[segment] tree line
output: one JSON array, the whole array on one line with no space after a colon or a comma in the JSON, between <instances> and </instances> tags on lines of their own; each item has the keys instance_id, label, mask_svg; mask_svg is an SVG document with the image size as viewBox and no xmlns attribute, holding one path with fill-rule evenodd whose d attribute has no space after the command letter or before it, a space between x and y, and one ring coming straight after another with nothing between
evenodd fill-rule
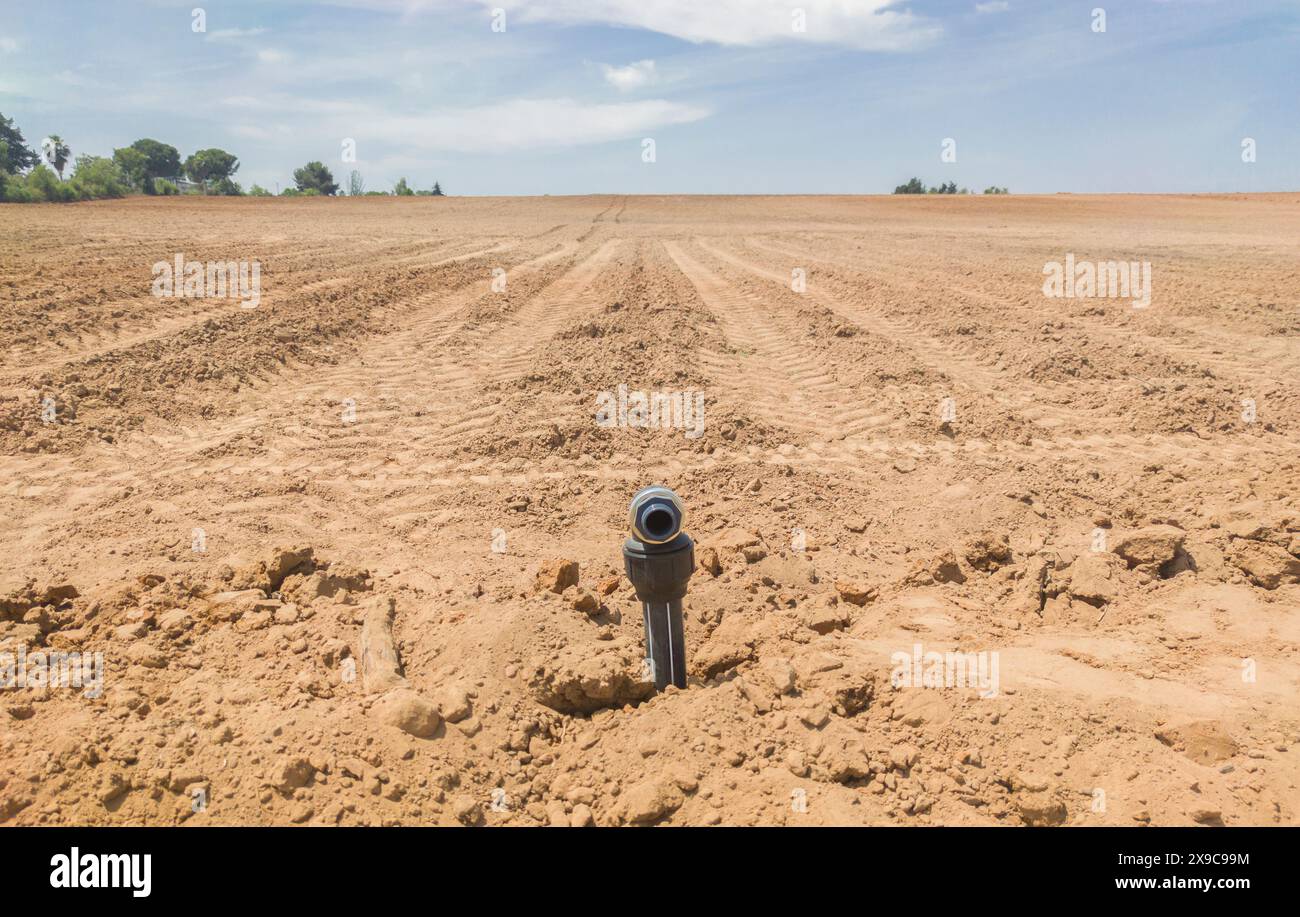
<instances>
[{"instance_id":1,"label":"tree line","mask_svg":"<svg viewBox=\"0 0 1300 917\"><path fill-rule=\"evenodd\" d=\"M73 152L58 134L45 138L38 150L31 147L13 120L0 114L0 201L20 203L37 202L59 202L122 197L128 194L173 195L184 193L226 195L274 196L256 183L246 192L233 177L240 165L237 156L219 148L200 149L182 160L176 147L147 137L115 150L111 157L77 155L69 178L63 178ZM343 191L326 165L315 160L293 171L294 185L281 192L281 196L388 195L385 191L366 191L364 180L355 169L349 177L347 191ZM394 196L444 196L438 181L430 191L412 190L403 176L394 186Z\"/></svg>"},{"instance_id":2,"label":"tree line","mask_svg":"<svg viewBox=\"0 0 1300 917\"><path fill-rule=\"evenodd\" d=\"M959 189L955 182L944 183L938 186L932 186L927 189L924 183L918 177L913 177L907 183L897 186L892 193L897 194L970 194L975 193L964 187ZM984 195L1009 194L1007 187L991 186L983 191Z\"/></svg>"}]
</instances>

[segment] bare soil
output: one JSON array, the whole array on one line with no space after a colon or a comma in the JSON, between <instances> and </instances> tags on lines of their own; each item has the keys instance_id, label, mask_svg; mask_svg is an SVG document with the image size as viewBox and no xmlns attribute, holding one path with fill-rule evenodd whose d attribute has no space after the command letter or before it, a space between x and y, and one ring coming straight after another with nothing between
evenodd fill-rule
<instances>
[{"instance_id":1,"label":"bare soil","mask_svg":"<svg viewBox=\"0 0 1300 917\"><path fill-rule=\"evenodd\" d=\"M1300 818L1300 327L1300 194L1246 196L926 198L169 199L0 208L0 654L103 653L103 691L37 684L0 689L0 824L726 824L1295 824ZM642 673L642 614L620 565L629 496L644 484L666 483L684 498L700 564L686 599L689 688L652 695ZM1044 296L1043 268L1066 257L1151 262L1152 302ZM262 302L152 296L154 262L258 260ZM599 395L628 390L704 394L703 432L598 425ZM901 684L899 656L991 653L996 692L943 672L935 686Z\"/></svg>"}]
</instances>

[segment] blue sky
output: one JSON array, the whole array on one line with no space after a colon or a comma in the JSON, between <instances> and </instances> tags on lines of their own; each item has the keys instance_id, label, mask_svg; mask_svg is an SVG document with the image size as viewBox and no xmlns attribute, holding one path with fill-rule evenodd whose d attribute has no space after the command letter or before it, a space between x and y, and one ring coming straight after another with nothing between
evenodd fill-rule
<instances>
[{"instance_id":1,"label":"blue sky","mask_svg":"<svg viewBox=\"0 0 1300 917\"><path fill-rule=\"evenodd\" d=\"M10 3L0 21L0 112L15 119L32 145L57 132L79 153L105 154L144 135L171 143L183 154L216 145L241 157L240 183L285 187L295 166L319 158L340 179L355 167L372 190L388 190L398 178L460 194L693 193L885 193L912 175L981 189L993 183L1026 193L1300 190L1300 4L1292 0L914 0L346 0L220 0ZM1255 139L1257 162L1242 163L1241 142ZM956 141L956 163L940 161L944 138ZM642 162L643 138L655 140L656 162ZM343 140L356 143L356 162L343 162ZM1106 8L1105 32L1093 31L1096 7ZM505 31L493 31L496 8L505 8ZM203 8L205 32L195 32L194 8ZM804 10L805 30L795 29L795 9Z\"/></svg>"}]
</instances>

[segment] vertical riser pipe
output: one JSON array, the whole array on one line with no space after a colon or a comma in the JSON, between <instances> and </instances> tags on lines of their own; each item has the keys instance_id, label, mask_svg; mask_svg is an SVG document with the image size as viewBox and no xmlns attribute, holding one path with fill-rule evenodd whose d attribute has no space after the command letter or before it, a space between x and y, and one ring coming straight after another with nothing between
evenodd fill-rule
<instances>
[{"instance_id":1,"label":"vertical riser pipe","mask_svg":"<svg viewBox=\"0 0 1300 917\"><path fill-rule=\"evenodd\" d=\"M667 685L672 684L683 690L686 686L686 667L685 640L681 600L672 600L667 602L643 603L643 613L646 637L646 660L657 691L662 691Z\"/></svg>"},{"instance_id":2,"label":"vertical riser pipe","mask_svg":"<svg viewBox=\"0 0 1300 917\"><path fill-rule=\"evenodd\" d=\"M660 485L639 490L628 508L631 536L625 540L623 551L626 572L642 604L645 633L646 668L645 679L653 681L657 692L671 684L683 690L687 683L685 640L682 604L695 565L693 540L683 530L684 508L679 498L670 490Z\"/></svg>"}]
</instances>

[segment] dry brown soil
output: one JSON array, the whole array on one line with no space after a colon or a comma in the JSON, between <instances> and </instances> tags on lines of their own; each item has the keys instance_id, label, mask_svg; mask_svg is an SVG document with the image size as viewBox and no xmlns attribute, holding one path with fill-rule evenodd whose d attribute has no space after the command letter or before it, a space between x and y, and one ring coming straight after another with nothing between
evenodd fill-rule
<instances>
[{"instance_id":1,"label":"dry brown soil","mask_svg":"<svg viewBox=\"0 0 1300 917\"><path fill-rule=\"evenodd\" d=\"M1295 824L1300 818L1300 195L923 198L178 199L0 207L0 654L103 653L103 692L29 682L0 691L0 824ZM687 602L690 685L652 697L641 672L642 617L619 559L630 494L646 483L667 483L685 499L700 561ZM258 260L262 302L151 296L152 265L179 254L202 261ZM1152 302L1044 296L1043 266L1065 258L1151 262ZM597 397L623 384L633 391L704 394L704 433L598 425ZM998 668L995 696L953 668L934 686L895 684L899 659L919 652L981 654Z\"/></svg>"}]
</instances>

